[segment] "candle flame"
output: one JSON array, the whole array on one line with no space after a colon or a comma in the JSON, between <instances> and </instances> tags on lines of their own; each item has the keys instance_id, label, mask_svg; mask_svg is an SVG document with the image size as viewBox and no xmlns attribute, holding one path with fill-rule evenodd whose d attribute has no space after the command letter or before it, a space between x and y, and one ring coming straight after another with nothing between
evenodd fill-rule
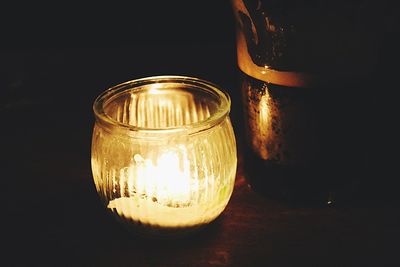
<instances>
[{"instance_id":1,"label":"candle flame","mask_svg":"<svg viewBox=\"0 0 400 267\"><path fill-rule=\"evenodd\" d=\"M130 189L129 191L140 196L145 196L156 202L169 206L182 206L189 204L191 197L192 180L190 176L190 163L185 154L180 157L178 155L175 151L168 151L161 154L154 165L152 159L145 159L139 154L134 154L134 163L129 167L128 174L128 182Z\"/></svg>"}]
</instances>

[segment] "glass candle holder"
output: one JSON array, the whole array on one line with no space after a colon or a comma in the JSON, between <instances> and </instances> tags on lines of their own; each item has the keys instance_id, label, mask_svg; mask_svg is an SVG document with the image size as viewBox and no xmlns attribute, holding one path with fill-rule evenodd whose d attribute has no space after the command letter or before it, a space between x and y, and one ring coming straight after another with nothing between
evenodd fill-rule
<instances>
[{"instance_id":1,"label":"glass candle holder","mask_svg":"<svg viewBox=\"0 0 400 267\"><path fill-rule=\"evenodd\" d=\"M127 227L137 233L164 235L175 235L187 233L209 223L218 217L227 205L233 190L237 165L236 142L229 116L230 106L230 97L215 85L203 80L189 77L175 76L157 76L130 81L115 86L105 91L96 99L93 108L96 119L92 140L92 171L97 192L107 208Z\"/></svg>"}]
</instances>

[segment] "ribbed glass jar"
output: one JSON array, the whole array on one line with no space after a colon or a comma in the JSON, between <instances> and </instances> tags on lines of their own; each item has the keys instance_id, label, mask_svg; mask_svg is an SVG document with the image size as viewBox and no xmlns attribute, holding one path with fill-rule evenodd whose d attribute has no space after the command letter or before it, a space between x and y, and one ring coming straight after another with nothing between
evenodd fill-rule
<instances>
[{"instance_id":1,"label":"ribbed glass jar","mask_svg":"<svg viewBox=\"0 0 400 267\"><path fill-rule=\"evenodd\" d=\"M225 208L233 191L237 162L235 137L229 117L230 99L228 95L209 82L195 78L179 76L157 76L130 81L113 87L104 92L96 99L93 107L96 119L92 140L92 170L96 189L106 207L124 223L136 232L165 235L185 233L208 223L215 219Z\"/></svg>"}]
</instances>

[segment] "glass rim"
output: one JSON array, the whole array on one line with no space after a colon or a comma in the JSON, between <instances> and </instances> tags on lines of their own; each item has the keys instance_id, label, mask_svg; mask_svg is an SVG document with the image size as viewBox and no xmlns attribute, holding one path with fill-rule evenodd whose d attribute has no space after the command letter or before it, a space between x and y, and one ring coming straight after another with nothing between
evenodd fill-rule
<instances>
[{"instance_id":1,"label":"glass rim","mask_svg":"<svg viewBox=\"0 0 400 267\"><path fill-rule=\"evenodd\" d=\"M189 76L169 75L161 75L157 76L153 76L131 80L112 86L98 95L93 104L93 110L96 120L102 124L109 127L115 127L137 132L158 133L178 132L183 131L192 133L206 130L220 123L229 115L231 103L230 97L228 93L215 84L206 80ZM200 121L179 126L153 128L136 126L120 122L110 117L105 111L105 105L107 101L120 94L126 91L139 90L143 90L147 86L153 84L175 84L173 83L179 84L179 88L183 90L191 89L210 93L218 98L220 102L216 111L207 118Z\"/></svg>"}]
</instances>

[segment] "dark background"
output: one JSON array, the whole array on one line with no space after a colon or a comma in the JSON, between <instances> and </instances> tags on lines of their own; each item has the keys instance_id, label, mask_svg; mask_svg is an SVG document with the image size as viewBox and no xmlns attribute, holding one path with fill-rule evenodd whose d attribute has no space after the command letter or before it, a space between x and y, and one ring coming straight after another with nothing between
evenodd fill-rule
<instances>
[{"instance_id":1,"label":"dark background","mask_svg":"<svg viewBox=\"0 0 400 267\"><path fill-rule=\"evenodd\" d=\"M90 5L55 2L51 5L18 3L1 9L0 54L0 113L1 125L0 138L1 194L3 202L1 242L5 245L2 260L5 266L131 266L209 266L217 265L252 266L366 266L389 265L398 262L396 253L399 234L397 171L397 129L398 120L397 86L398 67L397 18L391 8L384 25L378 67L381 86L372 92L377 100L370 105L375 115L371 125L374 136L368 143L375 155L376 189L370 193L378 195L364 205L335 209L290 208L255 194L247 187L241 167L242 126L239 84L236 62L234 21L229 1L132 1L129 5L107 2ZM189 75L212 81L228 91L232 98L232 120L238 140L239 166L236 187L231 201L223 215L201 234L186 240L167 242L142 240L126 233L105 211L98 200L92 180L90 165L90 146L93 123L92 104L96 96L110 86L132 79L163 74Z\"/></svg>"}]
</instances>

